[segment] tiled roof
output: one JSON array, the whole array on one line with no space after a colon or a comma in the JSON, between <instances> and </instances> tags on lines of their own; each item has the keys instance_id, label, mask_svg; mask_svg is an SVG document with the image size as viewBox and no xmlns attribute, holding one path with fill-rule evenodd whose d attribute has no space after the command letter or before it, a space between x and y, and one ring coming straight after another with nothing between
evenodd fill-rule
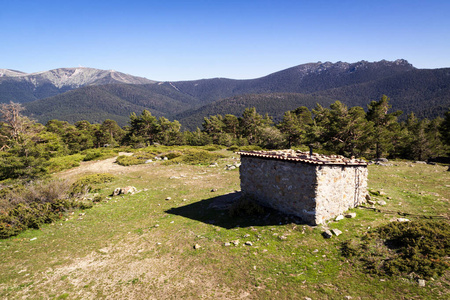
<instances>
[{"instance_id":1,"label":"tiled roof","mask_svg":"<svg viewBox=\"0 0 450 300\"><path fill-rule=\"evenodd\" d=\"M278 150L274 151L241 151L236 153L242 156L249 156L265 158L283 160L297 162L301 162L313 164L324 165L343 165L362 166L366 166L367 162L363 160L359 159L352 158L350 159L340 155L325 155L314 153L310 156L309 152L304 152L297 150Z\"/></svg>"}]
</instances>

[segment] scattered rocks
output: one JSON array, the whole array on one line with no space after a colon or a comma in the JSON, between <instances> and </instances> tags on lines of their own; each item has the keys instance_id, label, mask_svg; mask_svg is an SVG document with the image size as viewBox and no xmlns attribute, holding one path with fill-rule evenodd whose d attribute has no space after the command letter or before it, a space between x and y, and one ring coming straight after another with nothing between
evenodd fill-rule
<instances>
[{"instance_id":1,"label":"scattered rocks","mask_svg":"<svg viewBox=\"0 0 450 300\"><path fill-rule=\"evenodd\" d=\"M426 281L422 279L419 279L418 282L419 287L425 287L426 283Z\"/></svg>"},{"instance_id":2,"label":"scattered rocks","mask_svg":"<svg viewBox=\"0 0 450 300\"><path fill-rule=\"evenodd\" d=\"M133 194L137 192L137 188L133 186L128 186L126 187L120 188L116 188L113 193L113 196L115 196L127 194Z\"/></svg>"},{"instance_id":3,"label":"scattered rocks","mask_svg":"<svg viewBox=\"0 0 450 300\"><path fill-rule=\"evenodd\" d=\"M338 215L335 219L335 221L339 221L345 218L344 217L343 215Z\"/></svg>"},{"instance_id":4,"label":"scattered rocks","mask_svg":"<svg viewBox=\"0 0 450 300\"><path fill-rule=\"evenodd\" d=\"M344 216L347 218L355 218L356 217L356 213L352 212L347 214Z\"/></svg>"},{"instance_id":5,"label":"scattered rocks","mask_svg":"<svg viewBox=\"0 0 450 300\"><path fill-rule=\"evenodd\" d=\"M397 222L410 222L410 220L406 218L397 218Z\"/></svg>"},{"instance_id":6,"label":"scattered rocks","mask_svg":"<svg viewBox=\"0 0 450 300\"><path fill-rule=\"evenodd\" d=\"M383 206L387 205L386 201L382 200L380 200L376 202L380 205Z\"/></svg>"},{"instance_id":7,"label":"scattered rocks","mask_svg":"<svg viewBox=\"0 0 450 300\"><path fill-rule=\"evenodd\" d=\"M238 246L240 242L239 240L234 240L230 242L235 246Z\"/></svg>"},{"instance_id":8,"label":"scattered rocks","mask_svg":"<svg viewBox=\"0 0 450 300\"><path fill-rule=\"evenodd\" d=\"M334 235L338 236L342 234L342 233L343 232L338 229L331 229L331 231Z\"/></svg>"},{"instance_id":9,"label":"scattered rocks","mask_svg":"<svg viewBox=\"0 0 450 300\"><path fill-rule=\"evenodd\" d=\"M325 230L327 231L322 232L322 236L327 239L331 238L332 236L332 232L329 230Z\"/></svg>"}]
</instances>

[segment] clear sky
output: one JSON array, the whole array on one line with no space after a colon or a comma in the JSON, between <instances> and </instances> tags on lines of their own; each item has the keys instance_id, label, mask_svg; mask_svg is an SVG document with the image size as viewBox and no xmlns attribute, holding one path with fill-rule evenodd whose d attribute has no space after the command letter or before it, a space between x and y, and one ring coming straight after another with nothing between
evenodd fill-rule
<instances>
[{"instance_id":1,"label":"clear sky","mask_svg":"<svg viewBox=\"0 0 450 300\"><path fill-rule=\"evenodd\" d=\"M155 80L173 81L220 77L239 79L256 78L287 68L308 62L343 61L347 62L389 60L405 58L417 68L437 68L450 67L450 1L382 0L373 1L359 0L338 0L334 1L318 0L273 1L267 0L210 0L186 1L84 0L65 1L37 0L0 0L0 68L20 70L29 73L64 67L76 67L80 66L115 70Z\"/></svg>"}]
</instances>

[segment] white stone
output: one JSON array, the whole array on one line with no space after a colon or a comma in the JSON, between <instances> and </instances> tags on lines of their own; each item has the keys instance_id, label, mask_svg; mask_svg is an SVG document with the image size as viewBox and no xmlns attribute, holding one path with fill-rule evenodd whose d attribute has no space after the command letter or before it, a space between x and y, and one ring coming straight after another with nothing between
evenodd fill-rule
<instances>
[{"instance_id":1,"label":"white stone","mask_svg":"<svg viewBox=\"0 0 450 300\"><path fill-rule=\"evenodd\" d=\"M345 218L344 217L343 215L338 215L335 219L335 221L339 221Z\"/></svg>"}]
</instances>

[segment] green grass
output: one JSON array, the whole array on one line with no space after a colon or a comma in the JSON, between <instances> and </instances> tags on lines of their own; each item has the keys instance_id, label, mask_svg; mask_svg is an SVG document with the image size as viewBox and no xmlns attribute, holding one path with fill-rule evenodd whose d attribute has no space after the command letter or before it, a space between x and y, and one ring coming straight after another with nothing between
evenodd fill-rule
<instances>
[{"instance_id":1,"label":"green grass","mask_svg":"<svg viewBox=\"0 0 450 300\"><path fill-rule=\"evenodd\" d=\"M77 211L65 221L43 226L41 230L29 230L15 237L0 241L0 298L65 298L70 299L93 298L125 298L148 299L149 295L158 299L238 299L244 297L251 299L342 299L345 295L356 299L448 299L450 277L448 270L443 276L427 282L425 287L419 287L416 281L408 277L383 277L367 273L341 254L341 245L345 240L361 238L365 233L398 217L397 211L411 214L408 218L419 219L423 216L448 216L450 193L450 174L444 166L419 165L401 161L392 167L369 166L369 188L373 191L384 191L386 196L374 196L375 200L384 200L388 203L377 211L366 209L353 209L357 218L328 223L329 228L339 228L344 234L326 240L321 236L322 228L293 223L291 219L276 214L230 217L229 212L208 208L221 196L239 190L239 172L225 171L225 165L233 163L235 154L220 150L225 157L217 160L220 166L213 168L199 165L177 164L173 165L153 164L128 167L115 181L102 184L98 191L104 200L87 211ZM109 198L114 188L135 185L140 193ZM238 246L224 244L236 240L240 241ZM253 246L244 245L248 240ZM181 149L165 149L161 152Z\"/></svg>"}]
</instances>

